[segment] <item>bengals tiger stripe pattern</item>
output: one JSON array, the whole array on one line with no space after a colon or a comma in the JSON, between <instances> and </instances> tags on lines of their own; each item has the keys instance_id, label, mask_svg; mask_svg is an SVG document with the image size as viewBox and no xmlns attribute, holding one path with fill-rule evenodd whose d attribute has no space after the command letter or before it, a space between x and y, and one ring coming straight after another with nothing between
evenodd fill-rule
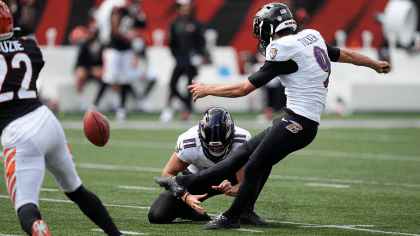
<instances>
[{"instance_id":1,"label":"bengals tiger stripe pattern","mask_svg":"<svg viewBox=\"0 0 420 236\"><path fill-rule=\"evenodd\" d=\"M12 200L13 204L15 203L16 192L16 188L15 184L17 179L17 177L15 173L16 163L16 159L15 157L16 153L16 149L9 148L4 150L4 155L6 160L5 165L5 169L6 183L9 194Z\"/></svg>"}]
</instances>

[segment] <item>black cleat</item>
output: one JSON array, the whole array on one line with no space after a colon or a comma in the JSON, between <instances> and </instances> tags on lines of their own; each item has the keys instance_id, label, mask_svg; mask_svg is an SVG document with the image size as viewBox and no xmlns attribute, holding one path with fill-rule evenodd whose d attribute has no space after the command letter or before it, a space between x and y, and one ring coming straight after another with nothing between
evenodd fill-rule
<instances>
[{"instance_id":1,"label":"black cleat","mask_svg":"<svg viewBox=\"0 0 420 236\"><path fill-rule=\"evenodd\" d=\"M268 225L268 222L265 220L260 218L254 211L250 210L251 211L247 211L241 214L240 218L240 224L245 225Z\"/></svg>"},{"instance_id":2,"label":"black cleat","mask_svg":"<svg viewBox=\"0 0 420 236\"><path fill-rule=\"evenodd\" d=\"M226 217L221 213L220 215L219 215L213 220L207 223L207 224L202 228L207 230L214 229L236 229L240 228L240 222L239 218L234 218L230 219Z\"/></svg>"},{"instance_id":3,"label":"black cleat","mask_svg":"<svg viewBox=\"0 0 420 236\"><path fill-rule=\"evenodd\" d=\"M167 178L161 177L154 177L155 182L166 189L167 190L171 191L174 197L175 196L177 198L181 198L187 191L188 190L184 187L177 184L174 176L170 177L165 177Z\"/></svg>"}]
</instances>

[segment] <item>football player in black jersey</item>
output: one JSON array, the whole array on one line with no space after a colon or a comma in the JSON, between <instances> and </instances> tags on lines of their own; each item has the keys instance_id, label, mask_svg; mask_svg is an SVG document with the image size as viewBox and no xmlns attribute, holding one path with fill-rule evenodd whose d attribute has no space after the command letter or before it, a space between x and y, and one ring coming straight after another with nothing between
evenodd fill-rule
<instances>
[{"instance_id":1,"label":"football player in black jersey","mask_svg":"<svg viewBox=\"0 0 420 236\"><path fill-rule=\"evenodd\" d=\"M118 236L122 235L98 197L84 187L76 171L74 161L62 127L54 115L38 98L36 82L40 72L44 65L42 54L34 39L14 37L13 20L12 14L6 4L0 1L0 115L0 132L4 155L5 171L7 189L16 211L18 219L24 231L29 235L35 236L42 235L50 235L49 231L45 222L41 220L41 215L38 209L39 203L39 196L46 168L50 171L63 192L74 202L78 205L82 212L109 235Z\"/></svg>"},{"instance_id":2,"label":"football player in black jersey","mask_svg":"<svg viewBox=\"0 0 420 236\"><path fill-rule=\"evenodd\" d=\"M132 85L133 83L147 73L142 67L139 67L141 53L145 47L145 43L140 36L140 30L146 26L146 16L141 10L141 0L126 0L124 5L122 6L115 2L111 14L110 19L105 19L110 21L111 29L110 41L103 53L103 70L102 85L95 100L94 105L92 109L96 109L103 94L109 85L116 84L120 85L121 91L121 102L120 106L116 111L116 116L117 120L124 120L126 116L125 103L127 93L132 93L139 104L144 98L136 92ZM155 78L148 82L146 92L152 88Z\"/></svg>"},{"instance_id":3,"label":"football player in black jersey","mask_svg":"<svg viewBox=\"0 0 420 236\"><path fill-rule=\"evenodd\" d=\"M162 186L170 190L177 196L185 199L186 188L198 183L212 183L217 185L220 178L245 166L243 181L235 198L230 208L205 225L204 229L240 228L239 216L246 208L257 194L260 187L260 180L265 170L271 167L283 159L289 154L305 147L311 143L317 134L318 127L325 104L327 95L329 78L331 71L331 61L353 64L370 68L379 73L388 73L391 69L390 63L383 61L377 61L358 53L346 49L342 49L328 45L318 31L310 29L303 30L295 34L297 26L292 14L287 6L281 3L273 2L263 6L254 17L253 32L263 49L262 53L266 56L266 61L259 71L254 73L243 82L223 85L208 85L194 82L188 89L194 96L194 101L208 95L223 97L240 97L246 95L269 82L272 78L279 76L282 83L285 87L287 102L284 113L273 120L273 125L258 134L238 148L231 157L207 169L191 175L168 178L155 177L155 181Z\"/></svg>"}]
</instances>

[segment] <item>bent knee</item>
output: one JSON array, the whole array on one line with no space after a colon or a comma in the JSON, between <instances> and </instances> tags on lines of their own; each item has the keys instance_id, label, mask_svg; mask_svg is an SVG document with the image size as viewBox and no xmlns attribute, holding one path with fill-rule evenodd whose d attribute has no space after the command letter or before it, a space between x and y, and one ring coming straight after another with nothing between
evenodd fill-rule
<instances>
[{"instance_id":1,"label":"bent knee","mask_svg":"<svg viewBox=\"0 0 420 236\"><path fill-rule=\"evenodd\" d=\"M171 214L166 214L163 212L157 212L151 209L148 214L148 218L150 223L155 224L165 224L170 223L176 218Z\"/></svg>"}]
</instances>

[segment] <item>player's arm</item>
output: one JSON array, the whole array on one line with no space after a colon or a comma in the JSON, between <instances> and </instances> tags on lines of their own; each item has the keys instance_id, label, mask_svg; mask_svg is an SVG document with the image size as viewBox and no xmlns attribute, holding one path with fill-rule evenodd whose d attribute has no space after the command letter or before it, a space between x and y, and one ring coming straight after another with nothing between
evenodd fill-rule
<instances>
[{"instance_id":1,"label":"player's arm","mask_svg":"<svg viewBox=\"0 0 420 236\"><path fill-rule=\"evenodd\" d=\"M339 55L336 61L343 63L349 63L358 66L363 66L371 68L375 70L376 72L381 73L387 73L391 71L391 66L388 62L384 61L378 61L371 59L371 58L357 52L346 49L339 49ZM337 54L333 52L335 50L333 46L327 45L327 49L331 59L331 54ZM335 61L335 60L332 59L332 61ZM332 52L334 53L330 53L330 51Z\"/></svg>"},{"instance_id":2,"label":"player's arm","mask_svg":"<svg viewBox=\"0 0 420 236\"><path fill-rule=\"evenodd\" d=\"M171 157L167 164L163 170L162 175L162 177L168 177L175 176L179 173L186 169L189 165L189 163L182 161L175 152L174 152Z\"/></svg>"},{"instance_id":3,"label":"player's arm","mask_svg":"<svg viewBox=\"0 0 420 236\"><path fill-rule=\"evenodd\" d=\"M162 173L162 177L166 177L175 176L180 172L181 172L186 169L189 165L189 163L182 161L175 152L174 152L164 169ZM188 192L186 192L180 199L184 202L199 213L204 215L204 210L201 206L200 207L201 201L198 200L207 196L207 194L201 195L193 195Z\"/></svg>"},{"instance_id":4,"label":"player's arm","mask_svg":"<svg viewBox=\"0 0 420 236\"><path fill-rule=\"evenodd\" d=\"M277 76L281 74L288 74L296 72L298 69L298 65L292 60L282 62L278 61L266 61L260 70L249 76L249 78L242 82L222 85L208 85L201 83L196 83L194 80L192 85L188 86L188 88L194 97L194 102L199 98L201 98L210 95L221 97L240 97L245 96L256 89L266 84L270 81Z\"/></svg>"}]
</instances>

